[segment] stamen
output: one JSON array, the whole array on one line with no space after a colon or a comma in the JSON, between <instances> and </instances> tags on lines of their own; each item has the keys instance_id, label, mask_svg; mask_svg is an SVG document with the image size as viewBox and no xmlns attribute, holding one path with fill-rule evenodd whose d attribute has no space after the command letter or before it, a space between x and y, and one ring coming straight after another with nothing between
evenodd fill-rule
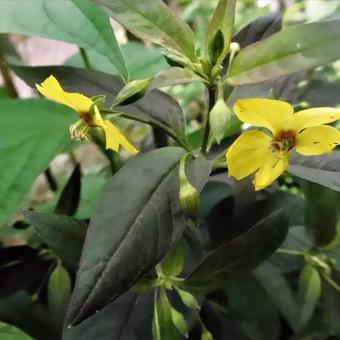
<instances>
[{"instance_id":1,"label":"stamen","mask_svg":"<svg viewBox=\"0 0 340 340\"><path fill-rule=\"evenodd\" d=\"M286 153L292 149L295 145L296 139L296 134L294 131L288 130L281 130L278 134L274 136L273 140L271 145L273 154L274 153Z\"/></svg>"}]
</instances>

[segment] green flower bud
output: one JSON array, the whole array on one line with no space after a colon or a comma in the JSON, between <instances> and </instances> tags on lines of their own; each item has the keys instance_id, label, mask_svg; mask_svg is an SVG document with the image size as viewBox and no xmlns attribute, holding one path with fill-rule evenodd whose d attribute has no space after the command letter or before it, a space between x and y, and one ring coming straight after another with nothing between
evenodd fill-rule
<instances>
[{"instance_id":1,"label":"green flower bud","mask_svg":"<svg viewBox=\"0 0 340 340\"><path fill-rule=\"evenodd\" d=\"M217 102L216 103L210 112L209 121L212 133L215 140L219 143L220 143L224 136L226 131L228 128L230 123L231 115L231 111L227 105L226 104L223 98L218 98Z\"/></svg>"},{"instance_id":2,"label":"green flower bud","mask_svg":"<svg viewBox=\"0 0 340 340\"><path fill-rule=\"evenodd\" d=\"M180 333L186 337L188 337L188 328L187 323L183 315L174 308L171 305L170 308L171 318L173 323Z\"/></svg>"},{"instance_id":3,"label":"green flower bud","mask_svg":"<svg viewBox=\"0 0 340 340\"><path fill-rule=\"evenodd\" d=\"M143 97L153 79L154 78L148 78L146 79L130 81L118 94L114 101L113 106L112 104L113 107L121 105L127 105L132 103Z\"/></svg>"},{"instance_id":4,"label":"green flower bud","mask_svg":"<svg viewBox=\"0 0 340 340\"><path fill-rule=\"evenodd\" d=\"M195 217L199 209L200 201L198 190L190 183L186 175L185 170L186 159L189 154L185 154L181 159L179 169L180 186L179 197L180 202L183 209L186 214L191 217Z\"/></svg>"},{"instance_id":5,"label":"green flower bud","mask_svg":"<svg viewBox=\"0 0 340 340\"><path fill-rule=\"evenodd\" d=\"M213 337L211 333L205 328L203 328L202 331L201 340L213 340Z\"/></svg>"}]
</instances>

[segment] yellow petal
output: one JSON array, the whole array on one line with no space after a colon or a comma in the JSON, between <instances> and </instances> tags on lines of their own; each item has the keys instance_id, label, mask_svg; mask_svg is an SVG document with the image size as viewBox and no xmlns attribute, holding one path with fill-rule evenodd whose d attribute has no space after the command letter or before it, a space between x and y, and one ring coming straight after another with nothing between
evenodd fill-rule
<instances>
[{"instance_id":1,"label":"yellow petal","mask_svg":"<svg viewBox=\"0 0 340 340\"><path fill-rule=\"evenodd\" d=\"M138 150L132 145L129 142L126 138L117 128L111 121L105 119L104 123L105 125L104 130L106 138L106 148L118 152L119 150L119 145L121 145L128 151L132 154L134 154L138 153Z\"/></svg>"},{"instance_id":2,"label":"yellow petal","mask_svg":"<svg viewBox=\"0 0 340 340\"><path fill-rule=\"evenodd\" d=\"M283 155L283 157L279 158L275 155L271 153L267 153L263 160L264 164L255 175L254 183L256 191L263 189L271 184L287 169L289 162L289 154Z\"/></svg>"},{"instance_id":3,"label":"yellow petal","mask_svg":"<svg viewBox=\"0 0 340 340\"><path fill-rule=\"evenodd\" d=\"M81 94L75 93L65 92L55 77L52 75L45 80L41 85L36 84L37 90L44 96L50 99L70 107L76 111L80 113L85 112L89 112L90 109L93 103L91 99Z\"/></svg>"},{"instance_id":4,"label":"yellow petal","mask_svg":"<svg viewBox=\"0 0 340 340\"><path fill-rule=\"evenodd\" d=\"M271 138L262 132L258 131L249 131L242 134L232 145L228 150L226 155L228 167L229 176L233 176L238 180L248 176L258 170L263 164L264 155L269 152L269 147L271 142Z\"/></svg>"},{"instance_id":5,"label":"yellow petal","mask_svg":"<svg viewBox=\"0 0 340 340\"><path fill-rule=\"evenodd\" d=\"M298 134L296 144L296 151L303 155L319 155L324 153L329 152L338 145L340 144L340 131L330 126L322 125L305 129L305 130Z\"/></svg>"},{"instance_id":6,"label":"yellow petal","mask_svg":"<svg viewBox=\"0 0 340 340\"><path fill-rule=\"evenodd\" d=\"M332 108L324 107L315 108L303 110L298 112L294 114L294 118L292 122L291 128L297 132L299 132L306 128L317 126L324 124L327 124L340 119L340 110Z\"/></svg>"},{"instance_id":7,"label":"yellow petal","mask_svg":"<svg viewBox=\"0 0 340 340\"><path fill-rule=\"evenodd\" d=\"M265 127L272 131L274 134L281 130L286 128L290 123L293 118L293 113L294 111L292 106L286 102L277 100L255 98L249 99L242 99L237 101L234 107L235 112L239 119L244 122L248 123L252 125L261 127Z\"/></svg>"}]
</instances>

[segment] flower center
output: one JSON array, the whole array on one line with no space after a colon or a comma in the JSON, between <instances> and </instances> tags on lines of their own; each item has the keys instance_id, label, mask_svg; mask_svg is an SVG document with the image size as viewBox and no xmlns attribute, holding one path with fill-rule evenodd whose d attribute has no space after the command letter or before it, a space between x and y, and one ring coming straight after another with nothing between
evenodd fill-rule
<instances>
[{"instance_id":1,"label":"flower center","mask_svg":"<svg viewBox=\"0 0 340 340\"><path fill-rule=\"evenodd\" d=\"M91 126L93 122L93 118L91 114L86 112L82 112L78 114L80 115L80 117L87 125Z\"/></svg>"},{"instance_id":2,"label":"flower center","mask_svg":"<svg viewBox=\"0 0 340 340\"><path fill-rule=\"evenodd\" d=\"M274 152L287 152L291 150L295 145L296 141L296 134L294 131L290 130L280 130L274 137L271 145Z\"/></svg>"}]
</instances>

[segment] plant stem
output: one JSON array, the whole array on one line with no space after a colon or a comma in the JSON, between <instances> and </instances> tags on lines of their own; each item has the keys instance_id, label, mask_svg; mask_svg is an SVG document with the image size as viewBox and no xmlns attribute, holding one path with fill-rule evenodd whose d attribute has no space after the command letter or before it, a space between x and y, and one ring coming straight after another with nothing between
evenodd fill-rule
<instances>
[{"instance_id":1,"label":"plant stem","mask_svg":"<svg viewBox=\"0 0 340 340\"><path fill-rule=\"evenodd\" d=\"M56 181L54 177L51 172L51 169L49 168L47 168L44 173L49 186L51 190L51 191L56 192L58 190L58 186Z\"/></svg>"},{"instance_id":2,"label":"plant stem","mask_svg":"<svg viewBox=\"0 0 340 340\"><path fill-rule=\"evenodd\" d=\"M210 131L210 122L209 124L210 113L215 104L216 100L216 96L215 91L216 91L215 87L208 87L208 111L206 119L204 132L202 144L201 149L201 153L206 156L209 139Z\"/></svg>"},{"instance_id":3,"label":"plant stem","mask_svg":"<svg viewBox=\"0 0 340 340\"><path fill-rule=\"evenodd\" d=\"M155 334L157 340L161 340L160 328L159 321L158 311L157 304L158 291L158 287L156 287L154 291L154 318Z\"/></svg>"},{"instance_id":4,"label":"plant stem","mask_svg":"<svg viewBox=\"0 0 340 340\"><path fill-rule=\"evenodd\" d=\"M10 74L10 71L0 51L0 71L3 77L5 84L6 87L9 93L12 98L18 98L19 96Z\"/></svg>"},{"instance_id":5,"label":"plant stem","mask_svg":"<svg viewBox=\"0 0 340 340\"><path fill-rule=\"evenodd\" d=\"M280 253L289 255L302 256L304 255L304 253L300 251L288 249L280 248L276 250L276 253Z\"/></svg>"},{"instance_id":6,"label":"plant stem","mask_svg":"<svg viewBox=\"0 0 340 340\"><path fill-rule=\"evenodd\" d=\"M87 69L91 69L93 68L90 61L87 53L85 49L83 48L79 48L81 57L82 57L82 59L86 68Z\"/></svg>"}]
</instances>

